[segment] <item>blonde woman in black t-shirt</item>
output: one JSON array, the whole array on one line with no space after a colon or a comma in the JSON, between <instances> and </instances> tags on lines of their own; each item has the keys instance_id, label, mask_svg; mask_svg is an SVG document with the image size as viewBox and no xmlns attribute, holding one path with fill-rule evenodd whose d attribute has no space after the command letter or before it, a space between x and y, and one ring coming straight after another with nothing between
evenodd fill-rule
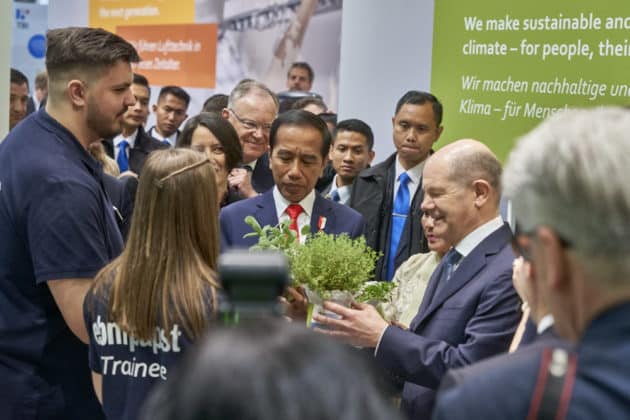
<instances>
[{"instance_id":1,"label":"blonde woman in black t-shirt","mask_svg":"<svg viewBox=\"0 0 630 420\"><path fill-rule=\"evenodd\" d=\"M84 316L90 339L90 365L95 389L108 419L134 419L145 397L154 384L168 379L173 363L180 359L183 351L203 333L216 307L216 291L218 287L215 274L218 255L218 204L214 170L210 160L204 154L188 149L170 149L152 153L147 160L140 178L134 215L127 244L122 254L99 273L84 302Z\"/></svg>"}]
</instances>

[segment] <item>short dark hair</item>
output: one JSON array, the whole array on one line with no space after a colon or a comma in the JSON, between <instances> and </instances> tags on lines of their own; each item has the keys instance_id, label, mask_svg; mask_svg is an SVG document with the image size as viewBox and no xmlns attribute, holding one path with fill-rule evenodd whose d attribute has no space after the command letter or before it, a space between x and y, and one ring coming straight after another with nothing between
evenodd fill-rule
<instances>
[{"instance_id":1,"label":"short dark hair","mask_svg":"<svg viewBox=\"0 0 630 420\"><path fill-rule=\"evenodd\" d=\"M162 100L165 96L169 94L174 96L185 102L187 108L190 102L190 95L182 88L178 86L169 85L163 87L160 91L158 97L158 102Z\"/></svg>"},{"instance_id":2,"label":"short dark hair","mask_svg":"<svg viewBox=\"0 0 630 420\"><path fill-rule=\"evenodd\" d=\"M335 128L335 133L333 139L333 144L334 144L336 137L339 132L347 131L359 133L365 137L367 142L368 150L372 151L374 143L374 138L373 133L369 125L361 120L357 119L347 119L338 123Z\"/></svg>"},{"instance_id":3,"label":"short dark hair","mask_svg":"<svg viewBox=\"0 0 630 420\"><path fill-rule=\"evenodd\" d=\"M232 124L221 116L213 113L202 112L188 120L177 139L176 147L190 148L194 131L200 126L206 127L219 141L223 147L225 156L226 165L226 169L228 173L239 165L242 155L242 150L238 135Z\"/></svg>"},{"instance_id":4,"label":"short dark hair","mask_svg":"<svg viewBox=\"0 0 630 420\"><path fill-rule=\"evenodd\" d=\"M398 114L402 106L406 104L418 105L422 105L426 103L431 103L432 105L435 121L438 127L441 125L443 113L443 109L442 105L434 95L430 93L421 91L412 90L405 93L399 100L396 105L395 114Z\"/></svg>"},{"instance_id":5,"label":"short dark hair","mask_svg":"<svg viewBox=\"0 0 630 420\"><path fill-rule=\"evenodd\" d=\"M336 113L332 112L325 112L318 115L324 122L328 124L329 123L336 126L338 117Z\"/></svg>"},{"instance_id":6,"label":"short dark hair","mask_svg":"<svg viewBox=\"0 0 630 420\"><path fill-rule=\"evenodd\" d=\"M292 69L296 68L300 68L306 70L309 76L309 82L312 83L314 79L314 72L311 66L306 62L294 62L290 67L287 73L287 77Z\"/></svg>"},{"instance_id":7,"label":"short dark hair","mask_svg":"<svg viewBox=\"0 0 630 420\"><path fill-rule=\"evenodd\" d=\"M314 105L319 107L326 111L328 108L322 99L317 97L311 96L308 96L301 98L296 101L291 105L291 109L303 109L309 105Z\"/></svg>"},{"instance_id":8,"label":"short dark hair","mask_svg":"<svg viewBox=\"0 0 630 420\"><path fill-rule=\"evenodd\" d=\"M141 60L134 47L121 37L117 35L100 28L73 27L48 30L46 36L46 67L50 81L54 81L71 71L86 71L91 74L97 74L110 67L120 60L131 63Z\"/></svg>"},{"instance_id":9,"label":"short dark hair","mask_svg":"<svg viewBox=\"0 0 630 420\"><path fill-rule=\"evenodd\" d=\"M221 113L223 109L228 108L228 101L229 97L225 94L215 94L207 98L203 105L203 112L217 113Z\"/></svg>"},{"instance_id":10,"label":"short dark hair","mask_svg":"<svg viewBox=\"0 0 630 420\"><path fill-rule=\"evenodd\" d=\"M232 328L216 326L185 358L169 380L159 385L148 399L141 414L140 419L165 420L169 419L190 420L198 419L213 420L237 419L244 420L373 420L382 419L397 420L401 418L376 384L374 368L355 350L305 328L279 319L262 318L258 320L242 323ZM208 392L209 387L215 387L214 392Z\"/></svg>"},{"instance_id":11,"label":"short dark hair","mask_svg":"<svg viewBox=\"0 0 630 420\"><path fill-rule=\"evenodd\" d=\"M16 69L12 68L10 70L10 83L11 83L19 85L26 84L27 88L29 87L28 78L20 71Z\"/></svg>"},{"instance_id":12,"label":"short dark hair","mask_svg":"<svg viewBox=\"0 0 630 420\"><path fill-rule=\"evenodd\" d=\"M140 74L136 73L133 74L133 79L132 83L140 85L146 87L148 91L150 96L151 89L147 78L144 76Z\"/></svg>"},{"instance_id":13,"label":"short dark hair","mask_svg":"<svg viewBox=\"0 0 630 420\"><path fill-rule=\"evenodd\" d=\"M270 150L273 150L276 140L277 132L282 125L305 127L311 127L317 130L321 134L322 141L321 156L325 159L329 151L331 140L331 136L325 122L316 115L310 112L301 110L290 110L280 114L273 122L270 131Z\"/></svg>"}]
</instances>

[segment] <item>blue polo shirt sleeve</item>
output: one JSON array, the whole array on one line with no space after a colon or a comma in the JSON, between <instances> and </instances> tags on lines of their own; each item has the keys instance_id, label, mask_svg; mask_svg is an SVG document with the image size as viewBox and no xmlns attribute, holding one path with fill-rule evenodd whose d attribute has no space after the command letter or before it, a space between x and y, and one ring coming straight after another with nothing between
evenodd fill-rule
<instances>
[{"instance_id":1,"label":"blue polo shirt sleeve","mask_svg":"<svg viewBox=\"0 0 630 420\"><path fill-rule=\"evenodd\" d=\"M83 183L65 179L56 179L44 181L36 197L32 197L26 217L27 235L36 281L39 284L50 280L76 278L92 278L112 257L108 243L112 232L107 225L108 215L103 213L112 210L104 207L100 197Z\"/></svg>"}]
</instances>

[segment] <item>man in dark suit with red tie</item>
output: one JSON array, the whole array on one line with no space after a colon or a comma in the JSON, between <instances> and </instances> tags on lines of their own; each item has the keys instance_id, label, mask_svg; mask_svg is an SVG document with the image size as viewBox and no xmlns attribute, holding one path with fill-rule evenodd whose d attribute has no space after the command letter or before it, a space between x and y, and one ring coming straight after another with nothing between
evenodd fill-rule
<instances>
[{"instance_id":1,"label":"man in dark suit with red tie","mask_svg":"<svg viewBox=\"0 0 630 420\"><path fill-rule=\"evenodd\" d=\"M272 189L258 196L231 204L223 208L220 214L221 239L222 251L237 247L250 247L256 243L256 238L243 236L253 230L244 222L245 216L252 215L261 226L270 225L274 226L285 220L290 220L292 229L296 230L301 243L307 238L300 234L304 226L309 226L312 233L319 231L335 234L347 233L351 237L355 238L363 234L364 222L362 215L348 207L328 200L315 191L314 187L324 168L325 158L330 146L330 134L324 122L315 115L306 111L296 110L283 113L273 123L270 130L270 163L275 185Z\"/></svg>"},{"instance_id":2,"label":"man in dark suit with red tie","mask_svg":"<svg viewBox=\"0 0 630 420\"><path fill-rule=\"evenodd\" d=\"M436 390L447 369L464 366L507 350L520 318L519 299L512 285L512 263L514 256L511 246L511 232L499 215L501 165L489 149L481 143L473 140L461 140L444 147L427 159L422 175L424 192L421 210L434 219L433 234L452 246L432 275L418 312L408 329L388 324L372 305L356 304L351 309L327 302L325 308L340 315L340 319L318 316L313 319L332 329L323 332L361 347L374 348L375 363L404 382L401 408L411 419L430 419Z\"/></svg>"}]
</instances>

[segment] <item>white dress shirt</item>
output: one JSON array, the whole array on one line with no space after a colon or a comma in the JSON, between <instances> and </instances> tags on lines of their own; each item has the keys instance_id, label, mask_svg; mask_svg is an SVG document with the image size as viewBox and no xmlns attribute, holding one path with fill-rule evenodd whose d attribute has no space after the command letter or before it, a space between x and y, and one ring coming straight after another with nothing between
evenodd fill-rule
<instances>
[{"instance_id":1,"label":"white dress shirt","mask_svg":"<svg viewBox=\"0 0 630 420\"><path fill-rule=\"evenodd\" d=\"M340 199L339 204L346 204L349 200L351 195L352 189L352 184L339 187L337 185L337 175L334 175L328 195L332 197L333 191L337 191L339 195Z\"/></svg>"},{"instance_id":2,"label":"white dress shirt","mask_svg":"<svg viewBox=\"0 0 630 420\"><path fill-rule=\"evenodd\" d=\"M154 126L149 130L148 134L153 137L161 141L165 140L169 143L171 147L175 147L176 142L178 134L178 131L175 131L171 136L167 137L162 136L158 131L157 131L155 126Z\"/></svg>"},{"instance_id":3,"label":"white dress shirt","mask_svg":"<svg viewBox=\"0 0 630 420\"><path fill-rule=\"evenodd\" d=\"M113 140L114 150L114 159L118 159L119 149L119 144L125 139L129 145L127 149L127 157L129 157L129 150L133 148L135 144L135 140L138 133L138 129L136 129L129 137L125 137L121 134L117 135Z\"/></svg>"},{"instance_id":4,"label":"white dress shirt","mask_svg":"<svg viewBox=\"0 0 630 420\"><path fill-rule=\"evenodd\" d=\"M462 239L454 248L462 255L461 261L488 236L503 226L504 222L501 216L498 216L493 219L478 227ZM455 265L453 272L459 267L459 263Z\"/></svg>"},{"instance_id":5,"label":"white dress shirt","mask_svg":"<svg viewBox=\"0 0 630 420\"><path fill-rule=\"evenodd\" d=\"M406 172L410 179L407 185L408 186L409 194L410 206L417 190L420 186L421 179L424 166L426 159L415 166L407 170L405 170L399 161L398 156L397 156L395 164L395 175L394 192L392 202L395 202L396 195L398 191L400 185L399 178L402 173Z\"/></svg>"},{"instance_id":6,"label":"white dress shirt","mask_svg":"<svg viewBox=\"0 0 630 420\"><path fill-rule=\"evenodd\" d=\"M298 216L297 223L299 232L302 232L302 228L305 226L310 226L310 224L315 198L315 193L313 189L303 200L298 203L291 203L283 197L279 191L277 186L273 186L273 196L277 215L279 223L283 222L290 219L289 215L286 212L287 207L291 204L300 204L304 210ZM305 243L307 236L299 234L299 240L301 244ZM315 231L310 233L316 233Z\"/></svg>"}]
</instances>

